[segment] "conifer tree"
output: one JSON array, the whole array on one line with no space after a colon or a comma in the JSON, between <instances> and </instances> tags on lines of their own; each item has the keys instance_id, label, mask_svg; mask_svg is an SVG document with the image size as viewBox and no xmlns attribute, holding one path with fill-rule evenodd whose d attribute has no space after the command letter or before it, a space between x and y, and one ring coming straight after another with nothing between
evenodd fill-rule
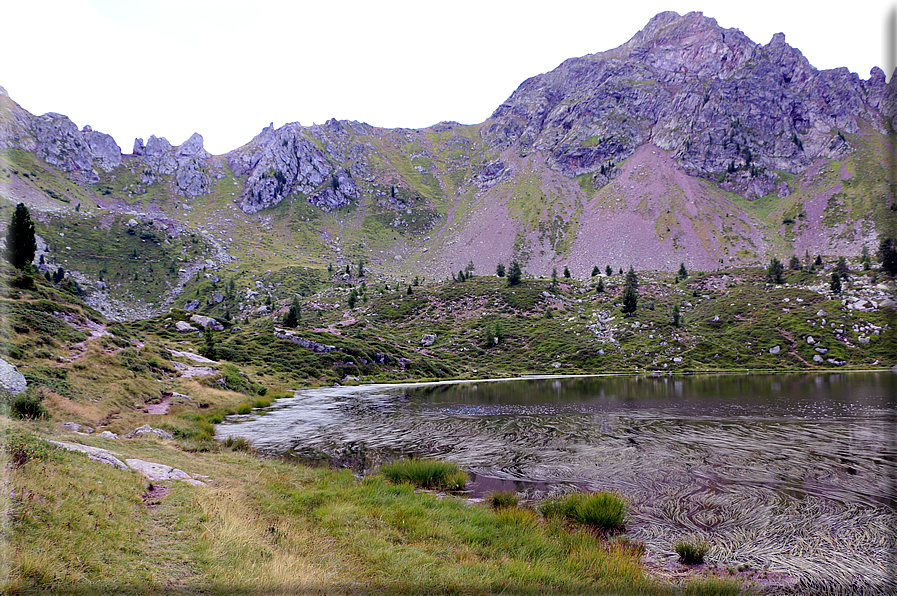
<instances>
[{"instance_id":1,"label":"conifer tree","mask_svg":"<svg viewBox=\"0 0 897 596\"><path fill-rule=\"evenodd\" d=\"M36 250L35 232L33 223L27 208L23 203L19 203L10 221L7 237L7 250L9 262L17 269L23 269L33 261Z\"/></svg>"},{"instance_id":2,"label":"conifer tree","mask_svg":"<svg viewBox=\"0 0 897 596\"><path fill-rule=\"evenodd\" d=\"M591 271L591 276L594 277L599 275L600 271L597 265L595 267L594 265L592 272Z\"/></svg>"},{"instance_id":3,"label":"conifer tree","mask_svg":"<svg viewBox=\"0 0 897 596\"><path fill-rule=\"evenodd\" d=\"M293 328L297 327L301 318L301 309L297 297L294 296L292 303L288 312L284 319L283 324L284 326Z\"/></svg>"},{"instance_id":4,"label":"conifer tree","mask_svg":"<svg viewBox=\"0 0 897 596\"><path fill-rule=\"evenodd\" d=\"M508 272L507 278L509 286L518 285L520 284L522 275L522 271L520 266L518 262L515 260L511 262Z\"/></svg>"},{"instance_id":5,"label":"conifer tree","mask_svg":"<svg viewBox=\"0 0 897 596\"><path fill-rule=\"evenodd\" d=\"M505 277L505 267L503 263L499 262L496 267L496 275L499 277Z\"/></svg>"},{"instance_id":6,"label":"conifer tree","mask_svg":"<svg viewBox=\"0 0 897 596\"><path fill-rule=\"evenodd\" d=\"M563 273L564 277L568 279L571 278L571 274L567 266L565 266L564 269Z\"/></svg>"}]
</instances>

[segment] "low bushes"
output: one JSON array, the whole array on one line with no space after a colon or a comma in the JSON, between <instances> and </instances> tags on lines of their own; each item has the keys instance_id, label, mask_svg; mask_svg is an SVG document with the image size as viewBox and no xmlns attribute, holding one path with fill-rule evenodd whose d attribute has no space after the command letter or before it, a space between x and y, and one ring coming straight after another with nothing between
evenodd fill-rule
<instances>
[{"instance_id":1,"label":"low bushes","mask_svg":"<svg viewBox=\"0 0 897 596\"><path fill-rule=\"evenodd\" d=\"M409 459L388 463L381 467L380 472L388 479L396 483L409 483L419 487L428 488L439 488L449 490L462 490L466 484L468 477L455 463L436 460L420 459Z\"/></svg>"}]
</instances>

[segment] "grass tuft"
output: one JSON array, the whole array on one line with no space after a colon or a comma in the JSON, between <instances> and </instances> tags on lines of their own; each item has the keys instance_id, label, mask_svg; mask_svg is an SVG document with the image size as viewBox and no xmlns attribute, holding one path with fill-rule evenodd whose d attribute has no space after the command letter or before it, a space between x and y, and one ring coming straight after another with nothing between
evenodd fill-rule
<instances>
[{"instance_id":1,"label":"grass tuft","mask_svg":"<svg viewBox=\"0 0 897 596\"><path fill-rule=\"evenodd\" d=\"M628 508L626 501L621 497L613 493L603 491L595 493L586 493L574 492L560 497L547 499L540 504L539 510L546 517L563 517L571 521L603 531L618 531L623 529Z\"/></svg>"},{"instance_id":2,"label":"grass tuft","mask_svg":"<svg viewBox=\"0 0 897 596\"><path fill-rule=\"evenodd\" d=\"M519 502L519 497L517 493L513 491L495 491L488 494L486 501L492 509L516 508Z\"/></svg>"},{"instance_id":3,"label":"grass tuft","mask_svg":"<svg viewBox=\"0 0 897 596\"><path fill-rule=\"evenodd\" d=\"M679 555L679 561L684 564L690 565L703 563L706 554L708 550L708 545L705 541L701 541L689 539L684 539L675 543L673 546L674 551Z\"/></svg>"},{"instance_id":4,"label":"grass tuft","mask_svg":"<svg viewBox=\"0 0 897 596\"><path fill-rule=\"evenodd\" d=\"M417 487L430 488L444 488L448 490L462 490L467 481L468 477L455 463L436 460L420 459L409 459L388 463L381 467L380 472L388 479L397 484L402 483L409 483Z\"/></svg>"}]
</instances>

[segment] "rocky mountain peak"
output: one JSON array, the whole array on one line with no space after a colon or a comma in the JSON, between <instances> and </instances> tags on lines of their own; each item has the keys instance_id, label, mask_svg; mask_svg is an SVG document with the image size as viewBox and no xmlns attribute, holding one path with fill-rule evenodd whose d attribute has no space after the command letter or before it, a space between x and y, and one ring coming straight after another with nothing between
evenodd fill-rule
<instances>
[{"instance_id":1,"label":"rocky mountain peak","mask_svg":"<svg viewBox=\"0 0 897 596\"><path fill-rule=\"evenodd\" d=\"M840 159L854 151L841 133L858 133L862 121L883 132L889 125L894 103L884 84L883 73L875 72L868 82L844 69L818 71L778 33L765 47L755 43L737 29L722 29L715 20L695 11L682 16L667 11L651 19L645 28L617 49L565 61L557 69L525 81L493 114L482 130L486 141L497 149L513 148L520 157L537 150L547 154L549 165L569 177L591 175L593 186L603 186L613 175L615 166L648 141L673 154L683 169L698 177L724 178L725 188L752 198L774 192L784 196L790 189L776 172L802 173L817 157Z\"/></svg>"}]
</instances>

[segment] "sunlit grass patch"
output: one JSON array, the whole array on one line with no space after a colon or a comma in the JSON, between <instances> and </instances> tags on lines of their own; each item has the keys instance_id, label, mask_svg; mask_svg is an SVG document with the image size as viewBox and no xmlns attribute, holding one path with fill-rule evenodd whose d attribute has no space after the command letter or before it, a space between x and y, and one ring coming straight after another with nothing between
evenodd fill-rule
<instances>
[{"instance_id":1,"label":"sunlit grass patch","mask_svg":"<svg viewBox=\"0 0 897 596\"><path fill-rule=\"evenodd\" d=\"M436 460L420 459L409 459L388 463L381 467L380 472L387 478L396 483L407 482L419 487L428 488L445 488L449 490L461 490L466 483L468 477L455 463Z\"/></svg>"},{"instance_id":2,"label":"sunlit grass patch","mask_svg":"<svg viewBox=\"0 0 897 596\"><path fill-rule=\"evenodd\" d=\"M574 522L604 531L615 531L620 530L624 527L628 506L623 498L613 493L608 492L586 493L574 492L559 497L547 499L540 504L539 509L542 514L547 517L562 517Z\"/></svg>"}]
</instances>

